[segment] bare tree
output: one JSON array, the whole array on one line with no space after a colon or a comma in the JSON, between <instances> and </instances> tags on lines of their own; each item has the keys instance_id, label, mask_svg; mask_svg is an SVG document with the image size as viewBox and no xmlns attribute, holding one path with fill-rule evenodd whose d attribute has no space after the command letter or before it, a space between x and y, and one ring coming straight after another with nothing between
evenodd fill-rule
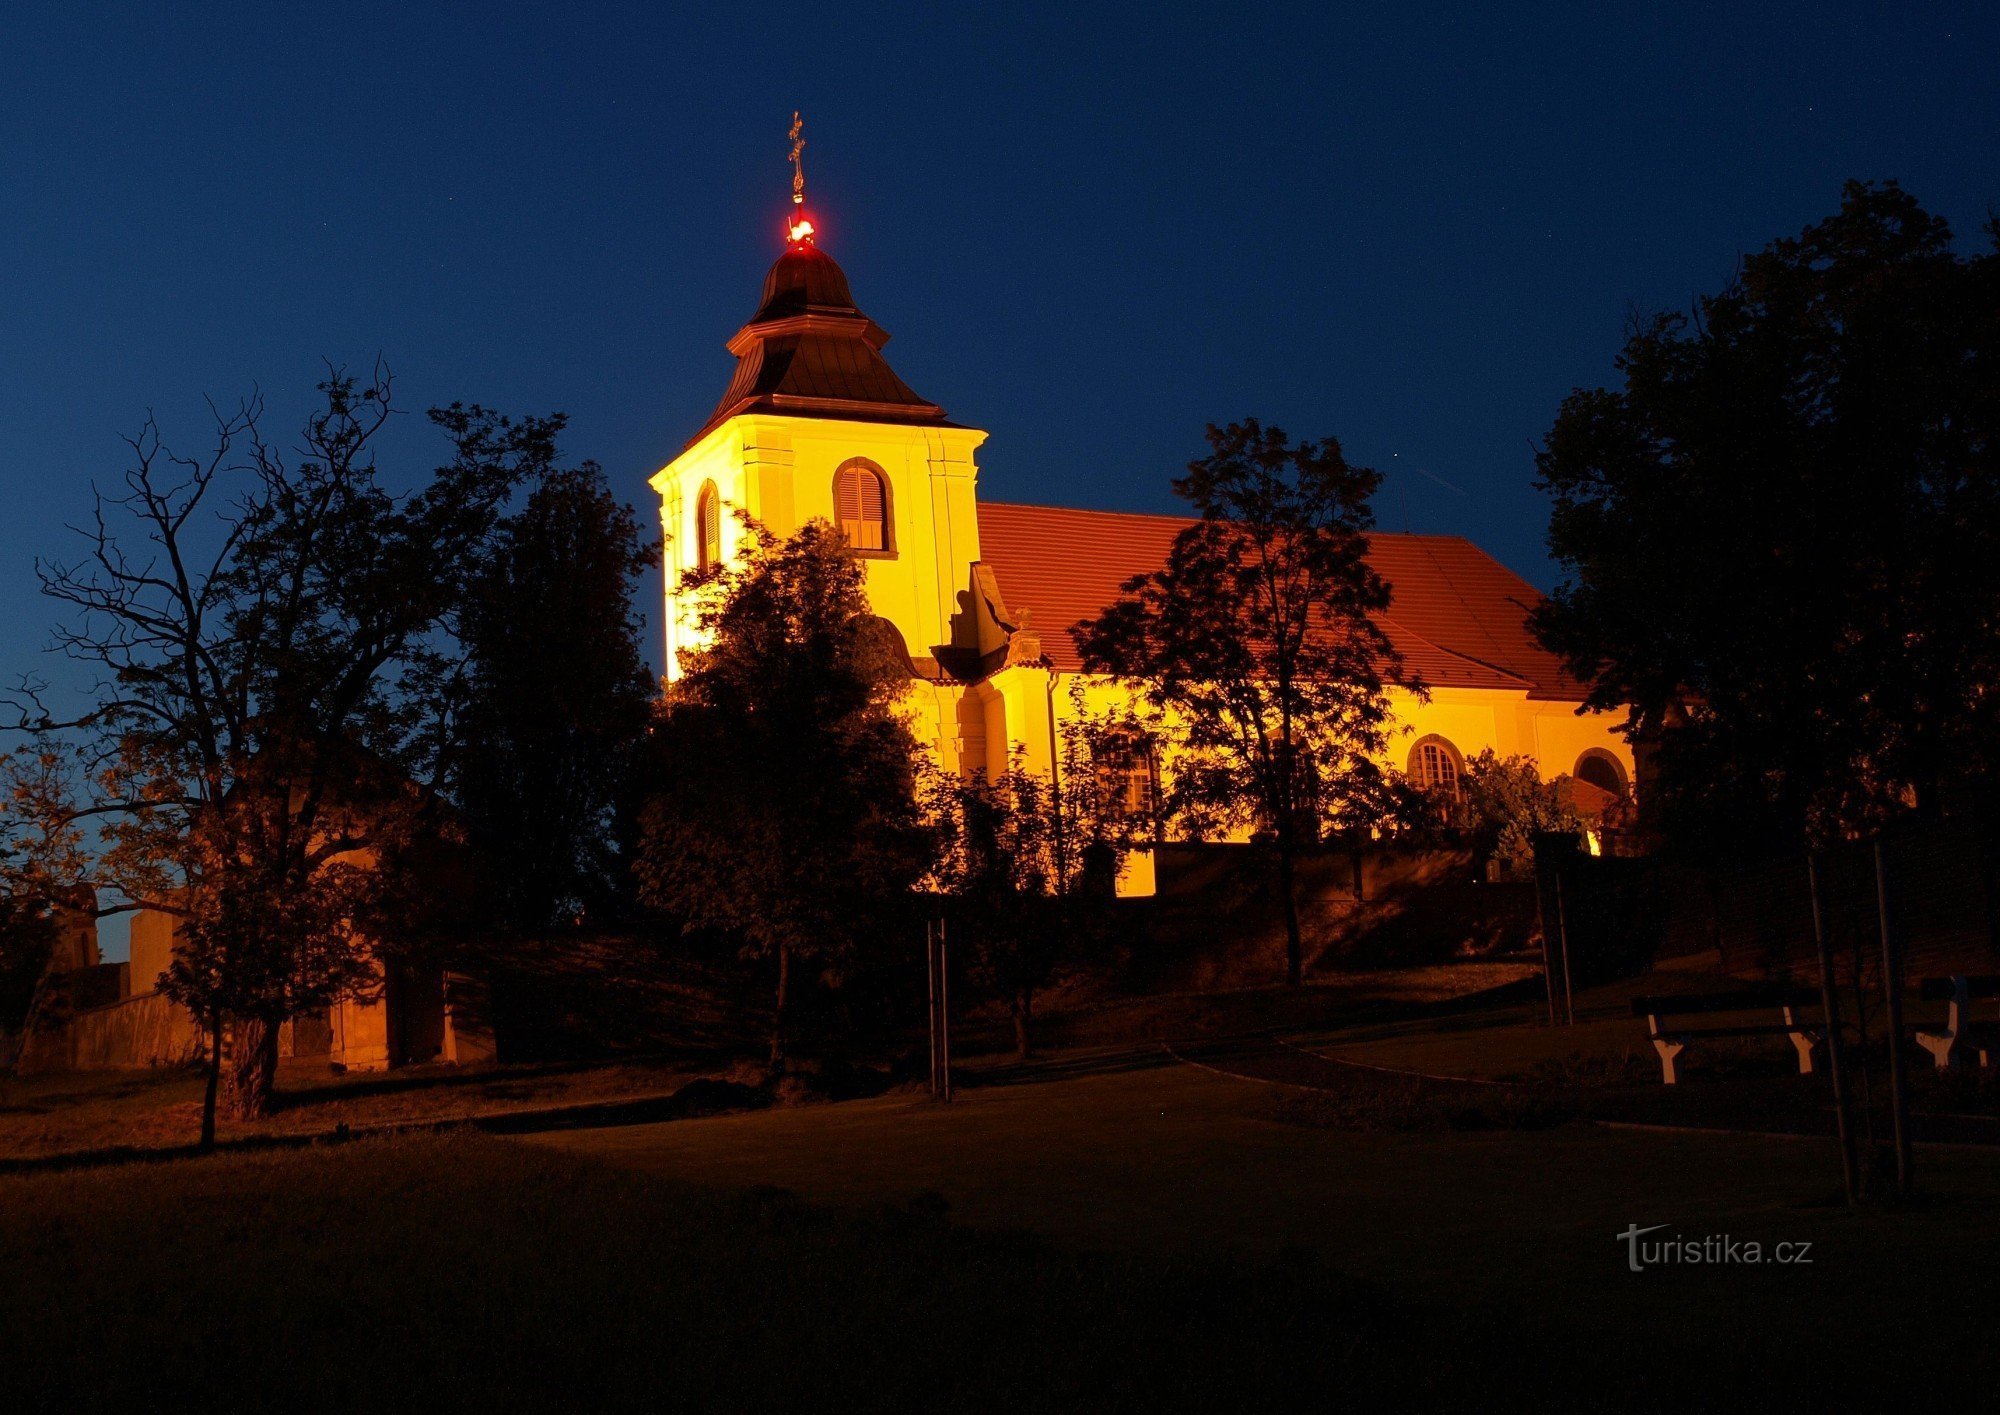
<instances>
[{"instance_id":1,"label":"bare tree","mask_svg":"<svg viewBox=\"0 0 2000 1415\"><path fill-rule=\"evenodd\" d=\"M392 417L391 378L380 367L365 383L333 369L291 455L265 439L261 398L215 414L214 441L199 457L175 453L151 418L133 439L122 493L98 496L81 559L37 564L44 592L68 611L56 647L100 672L93 705L79 717L58 721L31 683L14 696L16 731L73 744L85 767L80 787L15 803L47 834L94 824L101 845L88 872L106 892L105 912L148 906L177 916L178 947L162 989L197 1015L209 1036L203 1142L212 1143L218 1090L233 1114L252 1117L267 1109L281 1022L368 986L374 972L362 937L381 921L382 863L417 825L427 806L422 783L445 736L435 718L457 664L453 621L507 497L519 483L550 468L561 417L512 421L471 405L431 411L452 455L407 493L384 484L374 446Z\"/></svg>"}]
</instances>

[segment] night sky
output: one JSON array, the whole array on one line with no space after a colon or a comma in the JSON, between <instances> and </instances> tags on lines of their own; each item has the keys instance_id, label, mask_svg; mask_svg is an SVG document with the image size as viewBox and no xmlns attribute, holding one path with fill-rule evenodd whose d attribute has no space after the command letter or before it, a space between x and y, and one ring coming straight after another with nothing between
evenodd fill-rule
<instances>
[{"instance_id":1,"label":"night sky","mask_svg":"<svg viewBox=\"0 0 2000 1415\"><path fill-rule=\"evenodd\" d=\"M1201 450L1202 423L1255 414L1300 435L1338 435L1353 457L1387 470L1381 525L1469 535L1540 584L1550 583L1530 451L1571 386L1604 382L1630 310L1682 305L1727 280L1739 255L1832 211L1844 177L1897 177L1970 240L2000 194L2000 22L1991 6L1608 7L1381 7L1367 19L1316 6L993 7L988 13L861 6L466 5L148 6L11 9L0 45L0 478L0 606L8 674L38 668L50 611L34 595L32 556L60 551L148 406L191 445L201 441L204 393L229 401L260 384L281 432L296 426L323 360L394 365L407 408L460 398L515 411L567 410L573 456L596 458L651 519L645 477L674 454L715 403L731 369L722 344L751 312L786 209L785 129L795 106L806 113L811 205L862 306L895 336L888 355L904 378L959 420L989 429L981 490L988 498L1172 510L1168 479ZM434 450L414 415L399 429L397 454Z\"/></svg>"}]
</instances>

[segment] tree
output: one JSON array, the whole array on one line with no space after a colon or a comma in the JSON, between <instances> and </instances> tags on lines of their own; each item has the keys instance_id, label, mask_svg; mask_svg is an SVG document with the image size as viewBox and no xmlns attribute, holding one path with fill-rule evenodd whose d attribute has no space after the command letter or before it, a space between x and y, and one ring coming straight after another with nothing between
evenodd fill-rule
<instances>
[{"instance_id":1,"label":"tree","mask_svg":"<svg viewBox=\"0 0 2000 1415\"><path fill-rule=\"evenodd\" d=\"M1326 827L1363 828L1384 816L1392 784L1377 763L1391 721L1385 686L1400 673L1400 659L1371 614L1388 606L1390 590L1365 559L1378 472L1348 464L1336 440L1290 442L1281 430L1250 421L1207 429L1212 451L1173 484L1200 517L1176 537L1164 568L1128 580L1118 601L1074 631L1087 670L1114 674L1133 683L1171 757L1166 812L1191 833L1250 827L1273 844L1285 923L1287 981L1300 983L1303 960L1295 881L1295 856Z\"/></svg>"},{"instance_id":2,"label":"tree","mask_svg":"<svg viewBox=\"0 0 2000 1415\"><path fill-rule=\"evenodd\" d=\"M1488 748L1466 761L1455 793L1435 787L1424 793L1429 799L1434 821L1469 844L1479 861L1496 861L1502 877L1517 879L1533 877L1535 835L1542 833L1578 833L1584 829L1583 819L1564 800L1555 782L1544 782L1533 759L1521 756L1500 757Z\"/></svg>"},{"instance_id":3,"label":"tree","mask_svg":"<svg viewBox=\"0 0 2000 1415\"><path fill-rule=\"evenodd\" d=\"M258 400L218 416L212 447L198 458L175 454L150 419L131 447L123 494L99 498L83 561L39 566L44 592L76 616L58 631L58 646L103 674L93 708L70 722L56 722L31 684L19 697L16 727L46 741L71 732L89 768L74 804L44 791L39 811L62 830L97 821L104 846L90 873L113 896L105 911L149 906L178 916L177 952L161 988L195 1014L210 1035L203 1141L212 1144L218 1092L241 1117L267 1109L280 1023L374 983L367 931L392 924L372 907L384 895L383 871L431 803L419 785L438 738L433 685L448 674L457 649L446 635L510 492L550 467L561 417L511 422L475 406L433 410L452 457L407 495L390 490L377 468L373 443L391 416L391 381L380 369L365 385L336 369L320 387L324 402L306 421L295 460L264 439Z\"/></svg>"},{"instance_id":4,"label":"tree","mask_svg":"<svg viewBox=\"0 0 2000 1415\"><path fill-rule=\"evenodd\" d=\"M55 946L55 927L46 901L9 890L0 893L0 1043L11 1033L17 1034L23 1047L36 1020L37 1007L47 983ZM11 1068L18 1052L0 1059Z\"/></svg>"},{"instance_id":5,"label":"tree","mask_svg":"<svg viewBox=\"0 0 2000 1415\"><path fill-rule=\"evenodd\" d=\"M1727 850L1774 840L1826 842L1869 830L1904 812L1945 810L1954 783L1993 776L2000 753L2000 254L1960 257L1947 226L1894 184L1847 184L1838 213L1745 259L1735 280L1685 313L1635 320L1618 361L1623 387L1575 391L1564 403L1537 461L1541 485L1553 498L1548 543L1566 578L1533 618L1538 634L1591 688L1592 707L1629 710L1628 733L1653 747L1654 782L1642 802L1669 839L1695 850Z\"/></svg>"},{"instance_id":6,"label":"tree","mask_svg":"<svg viewBox=\"0 0 2000 1415\"><path fill-rule=\"evenodd\" d=\"M462 629L468 660L463 678L454 792L495 922L505 933L537 935L614 909L630 890L627 824L637 808L628 804L656 688L641 653L632 596L638 577L657 560L657 546L642 538L634 512L614 498L594 462L551 474L501 526L493 549L472 581Z\"/></svg>"},{"instance_id":7,"label":"tree","mask_svg":"<svg viewBox=\"0 0 2000 1415\"><path fill-rule=\"evenodd\" d=\"M44 1014L58 965L57 913L60 908L88 915L96 902L85 880L91 858L82 821L75 808L77 754L68 744L44 740L0 755L0 1032L18 1031L20 1044L6 1061L9 1069L15 1068Z\"/></svg>"},{"instance_id":8,"label":"tree","mask_svg":"<svg viewBox=\"0 0 2000 1415\"><path fill-rule=\"evenodd\" d=\"M655 725L658 785L643 813L638 869L642 900L678 914L689 926L727 931L740 940L745 956L776 965L770 1055L774 1068L784 1062L793 965L811 962L834 973L907 920L912 889L928 868L932 841L915 796L920 748L900 710L912 677L895 632L871 615L860 566L833 525L814 519L783 543L746 517L747 549L737 560L684 576L682 588L698 596L698 625L707 647L682 654L679 678L669 681Z\"/></svg>"},{"instance_id":9,"label":"tree","mask_svg":"<svg viewBox=\"0 0 2000 1415\"><path fill-rule=\"evenodd\" d=\"M955 938L969 943L974 981L1005 1003L1014 1029L1017 1058L1031 1054L1030 1026L1036 992L1049 983L1064 960L1100 928L1115 887L1117 860L1133 826L1108 802L1095 772L1088 728L1072 722L1063 733L1061 759L1050 775L1029 769L1019 749L1005 772L991 780L983 771L964 778L933 772L924 795L940 841L931 884L950 908Z\"/></svg>"}]
</instances>

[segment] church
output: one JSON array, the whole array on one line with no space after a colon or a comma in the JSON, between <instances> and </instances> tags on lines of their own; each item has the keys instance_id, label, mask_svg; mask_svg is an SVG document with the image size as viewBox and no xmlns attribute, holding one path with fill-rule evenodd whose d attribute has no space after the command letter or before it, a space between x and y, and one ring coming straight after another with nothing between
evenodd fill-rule
<instances>
[{"instance_id":1,"label":"church","mask_svg":"<svg viewBox=\"0 0 2000 1415\"><path fill-rule=\"evenodd\" d=\"M1065 717L1113 704L1124 690L1114 680L1085 674L1069 628L1111 604L1126 578L1160 567L1185 518L981 500L978 455L987 435L910 388L883 357L888 334L857 307L844 271L818 244L794 174L795 213L751 319L726 344L736 368L720 399L678 456L652 476L665 533L665 666L671 680L695 634L693 607L676 590L682 575L736 555L745 513L782 539L815 517L837 524L862 567L873 610L899 633L911 665L915 722L946 770L1003 772L1013 758L1046 775L1055 769ZM1630 791L1633 759L1612 714L1581 711L1585 691L1529 633L1525 620L1539 593L1462 536L1375 533L1368 558L1394 594L1380 624L1425 692L1391 688L1396 721L1388 763L1430 786L1455 791L1465 759L1483 751L1533 759L1545 779L1568 778L1586 799L1607 801ZM1151 861L1139 856L1126 866L1121 893L1151 893ZM1134 764L1133 795L1149 800L1165 762Z\"/></svg>"}]
</instances>

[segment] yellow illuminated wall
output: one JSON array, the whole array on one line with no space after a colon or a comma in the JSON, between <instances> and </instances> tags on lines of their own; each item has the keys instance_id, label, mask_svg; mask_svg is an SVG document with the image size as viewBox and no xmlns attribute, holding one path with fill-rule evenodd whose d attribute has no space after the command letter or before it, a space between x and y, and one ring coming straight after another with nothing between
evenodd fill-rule
<instances>
[{"instance_id":1,"label":"yellow illuminated wall","mask_svg":"<svg viewBox=\"0 0 2000 1415\"><path fill-rule=\"evenodd\" d=\"M987 435L972 429L753 413L736 416L714 429L650 479L659 496L666 543L665 664L669 679L679 676L678 653L695 642L690 608L675 591L680 575L695 566L699 542L696 507L703 487L713 483L723 503L721 554L733 558L743 535L733 513L742 509L782 539L814 517L835 520L834 482L842 465L861 457L881 470L889 490L890 547L864 555L867 594L876 612L898 629L920 673L909 700L914 727L948 771L1003 770L1017 748L1031 770L1052 772L1062 724L1079 711L1071 690L1082 679L1082 713L1095 716L1122 705L1125 689L1112 679L1056 672L1038 663L1014 661L969 686L938 672L933 656L941 645L974 645L979 549L975 453ZM1573 773L1586 750L1610 754L1632 781L1631 749L1615 732L1616 714L1577 714L1574 703L1531 699L1523 690L1442 688L1422 700L1404 690L1391 691L1396 723L1384 764L1403 770L1412 744L1429 734L1444 738L1466 759L1484 750L1533 758L1545 779ZM1151 860L1131 862L1120 890L1151 893ZM990 626L976 646L1006 643Z\"/></svg>"},{"instance_id":2,"label":"yellow illuminated wall","mask_svg":"<svg viewBox=\"0 0 2000 1415\"><path fill-rule=\"evenodd\" d=\"M666 544L666 669L669 679L679 676L678 653L692 641L690 609L675 592L680 574L695 567L699 541L695 510L703 486L713 482L723 500L722 555L733 558L743 534L733 512L745 511L782 540L812 518L833 519L835 473L851 459L862 458L881 470L889 490L890 547L865 554L866 593L877 613L897 627L913 657L921 660L950 640L952 617L979 555L975 453L987 434L973 429L750 414L729 419L650 479L660 499Z\"/></svg>"}]
</instances>

